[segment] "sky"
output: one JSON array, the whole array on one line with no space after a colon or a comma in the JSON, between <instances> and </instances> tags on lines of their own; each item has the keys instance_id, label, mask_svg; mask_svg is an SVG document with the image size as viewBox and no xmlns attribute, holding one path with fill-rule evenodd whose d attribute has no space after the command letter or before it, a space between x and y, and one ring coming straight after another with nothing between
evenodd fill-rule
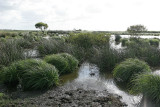
<instances>
[{"instance_id":1,"label":"sky","mask_svg":"<svg viewBox=\"0 0 160 107\"><path fill-rule=\"evenodd\" d=\"M160 8L160 0L0 0L0 29L6 29L29 30L35 30L35 24L38 22L43 22L48 24L48 30L71 30L75 29L103 31L125 31L128 27L132 25L141 24L147 27L148 30L155 31L160 31L160 12L159 14Z\"/></svg>"}]
</instances>

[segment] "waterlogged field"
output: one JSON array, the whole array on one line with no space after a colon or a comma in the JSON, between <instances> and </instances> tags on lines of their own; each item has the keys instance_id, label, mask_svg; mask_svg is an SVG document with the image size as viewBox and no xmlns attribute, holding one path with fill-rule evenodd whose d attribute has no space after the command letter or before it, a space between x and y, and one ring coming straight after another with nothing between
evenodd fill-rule
<instances>
[{"instance_id":1,"label":"waterlogged field","mask_svg":"<svg viewBox=\"0 0 160 107\"><path fill-rule=\"evenodd\" d=\"M27 33L26 32L20 33L13 34L8 34L3 35L0 38L0 85L0 100L1 98L0 105L3 106L18 105L23 106L27 105L36 106L52 106L53 104L58 106L85 106L88 104L92 106L117 106L115 107L124 106L133 107L137 106L144 107L151 107L158 106L160 101L159 85L160 83L159 70L157 69L160 65L159 36L141 36L119 35L112 35L108 33L92 32L70 32L66 34L49 34L45 36L37 32ZM36 102L36 100L42 102L40 103ZM75 95L79 94L79 97ZM27 100L23 99L27 97Z\"/></svg>"}]
</instances>

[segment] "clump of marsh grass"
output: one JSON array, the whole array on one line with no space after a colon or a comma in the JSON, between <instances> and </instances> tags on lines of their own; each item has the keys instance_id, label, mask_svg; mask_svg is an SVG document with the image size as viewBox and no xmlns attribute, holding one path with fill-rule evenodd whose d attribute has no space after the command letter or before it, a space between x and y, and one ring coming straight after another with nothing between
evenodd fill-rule
<instances>
[{"instance_id":1,"label":"clump of marsh grass","mask_svg":"<svg viewBox=\"0 0 160 107\"><path fill-rule=\"evenodd\" d=\"M114 49L113 49L109 47L111 46L107 45L102 47L97 47L93 48L92 53L91 59L90 59L92 63L96 64L100 69L100 71L106 71L111 72L117 63L122 62L120 61L124 60L125 56L125 53L121 51L118 51Z\"/></svg>"},{"instance_id":2,"label":"clump of marsh grass","mask_svg":"<svg viewBox=\"0 0 160 107\"><path fill-rule=\"evenodd\" d=\"M109 36L109 34L101 33L79 33L75 34L69 34L71 35L67 37L66 40L66 41L75 45L79 47L81 47L85 49L88 49L94 46L101 46L109 43L110 34Z\"/></svg>"},{"instance_id":3,"label":"clump of marsh grass","mask_svg":"<svg viewBox=\"0 0 160 107\"><path fill-rule=\"evenodd\" d=\"M128 40L127 38L123 38L122 40L121 38L122 46L126 46L126 44Z\"/></svg>"},{"instance_id":4,"label":"clump of marsh grass","mask_svg":"<svg viewBox=\"0 0 160 107\"><path fill-rule=\"evenodd\" d=\"M53 66L41 60L30 59L24 60L23 60L16 62L13 63L9 66L2 69L0 77L1 77L1 82L10 87L17 87L18 83L19 84L22 86L23 90L35 90L39 89L50 88L50 87L58 84L58 79L59 75L58 74L58 70Z\"/></svg>"},{"instance_id":5,"label":"clump of marsh grass","mask_svg":"<svg viewBox=\"0 0 160 107\"><path fill-rule=\"evenodd\" d=\"M149 65L154 66L158 66L160 63L160 50L157 48L153 46L150 46L148 42L144 40L141 40L136 42L132 41L130 41L132 42L128 44L126 50L125 49L126 55L130 58L138 58L143 60L147 62Z\"/></svg>"},{"instance_id":6,"label":"clump of marsh grass","mask_svg":"<svg viewBox=\"0 0 160 107\"><path fill-rule=\"evenodd\" d=\"M41 89L39 90L49 89L54 86L58 85L59 80L58 71L53 65L48 64L44 62L43 61L41 66L33 67L26 72L22 75L21 83L23 90L37 90Z\"/></svg>"},{"instance_id":7,"label":"clump of marsh grass","mask_svg":"<svg viewBox=\"0 0 160 107\"><path fill-rule=\"evenodd\" d=\"M0 43L0 65L8 65L13 62L18 60L25 59L24 50L20 45L18 45L17 41L12 39L10 40L8 40L4 42Z\"/></svg>"},{"instance_id":8,"label":"clump of marsh grass","mask_svg":"<svg viewBox=\"0 0 160 107\"><path fill-rule=\"evenodd\" d=\"M75 70L78 66L78 60L72 56L66 53L63 53L59 54L55 54L46 56L44 59L47 63L49 63L53 65L59 70L59 74L69 73L75 71Z\"/></svg>"},{"instance_id":9,"label":"clump of marsh grass","mask_svg":"<svg viewBox=\"0 0 160 107\"><path fill-rule=\"evenodd\" d=\"M68 72L72 72L76 70L78 68L78 64L79 62L75 57L67 53L61 53L60 55L64 57L66 60L67 58L68 66L68 67L66 71Z\"/></svg>"},{"instance_id":10,"label":"clump of marsh grass","mask_svg":"<svg viewBox=\"0 0 160 107\"><path fill-rule=\"evenodd\" d=\"M119 35L115 35L115 40L116 42L120 42L121 36Z\"/></svg>"},{"instance_id":11,"label":"clump of marsh grass","mask_svg":"<svg viewBox=\"0 0 160 107\"><path fill-rule=\"evenodd\" d=\"M149 41L150 45L158 47L159 45L159 40L157 39L150 39Z\"/></svg>"},{"instance_id":12,"label":"clump of marsh grass","mask_svg":"<svg viewBox=\"0 0 160 107\"><path fill-rule=\"evenodd\" d=\"M63 40L49 39L43 39L39 42L38 46L38 50L40 55L43 56L51 54L54 54L64 52L64 51L67 46L67 45Z\"/></svg>"},{"instance_id":13,"label":"clump of marsh grass","mask_svg":"<svg viewBox=\"0 0 160 107\"><path fill-rule=\"evenodd\" d=\"M134 78L136 74L138 74L146 72L151 72L151 70L147 63L138 59L134 59L130 58L128 59L127 59L116 66L113 71L113 75L115 79L119 82L127 83L131 83L129 82Z\"/></svg>"},{"instance_id":14,"label":"clump of marsh grass","mask_svg":"<svg viewBox=\"0 0 160 107\"><path fill-rule=\"evenodd\" d=\"M160 76L155 74L149 73L143 73L145 74L137 75L136 78L132 81L134 85L133 86L133 87L130 92L135 94L142 93L144 94L142 95L149 97L149 98L157 103L159 103L160 101L160 90L159 92L160 88Z\"/></svg>"}]
</instances>

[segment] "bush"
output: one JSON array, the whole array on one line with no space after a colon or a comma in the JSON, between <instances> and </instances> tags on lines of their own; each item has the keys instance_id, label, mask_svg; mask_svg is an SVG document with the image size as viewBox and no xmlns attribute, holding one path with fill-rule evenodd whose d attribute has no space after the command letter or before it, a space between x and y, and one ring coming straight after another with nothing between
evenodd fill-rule
<instances>
[{"instance_id":1,"label":"bush","mask_svg":"<svg viewBox=\"0 0 160 107\"><path fill-rule=\"evenodd\" d=\"M24 50L17 42L16 40L8 40L5 42L0 43L0 65L8 65L13 62L18 60L25 59Z\"/></svg>"},{"instance_id":2,"label":"bush","mask_svg":"<svg viewBox=\"0 0 160 107\"><path fill-rule=\"evenodd\" d=\"M44 58L44 62L45 60L46 62L51 64L55 66L59 71L59 74L62 74L66 72L68 65L69 67L68 63L67 59L66 59L62 56L58 54L52 54L54 55L49 55Z\"/></svg>"},{"instance_id":3,"label":"bush","mask_svg":"<svg viewBox=\"0 0 160 107\"><path fill-rule=\"evenodd\" d=\"M143 60L147 62L149 65L154 66L158 66L160 63L160 50L157 48L149 45L149 43L145 40L141 40L137 42L131 41L132 42L128 44L126 50L126 55L130 58L138 58Z\"/></svg>"},{"instance_id":4,"label":"bush","mask_svg":"<svg viewBox=\"0 0 160 107\"><path fill-rule=\"evenodd\" d=\"M129 82L134 78L136 74L139 74L145 72L151 72L151 70L149 66L143 61L141 61L137 59L135 59L129 58L122 62L114 68L113 73L114 78L118 81L120 82L124 82L128 83Z\"/></svg>"},{"instance_id":5,"label":"bush","mask_svg":"<svg viewBox=\"0 0 160 107\"><path fill-rule=\"evenodd\" d=\"M108 72L112 71L116 64L123 60L125 57L125 56L124 52L121 52L114 49L110 48L110 46L106 45L107 46L96 48L98 47L94 48L94 51L92 53L93 56L91 56L91 62L97 65L100 69L100 71L108 71Z\"/></svg>"},{"instance_id":6,"label":"bush","mask_svg":"<svg viewBox=\"0 0 160 107\"><path fill-rule=\"evenodd\" d=\"M45 56L46 55L59 53L64 52L64 51L67 46L67 44L62 40L48 39L50 40L44 39L43 39L39 42L38 46L38 50L40 55Z\"/></svg>"},{"instance_id":7,"label":"bush","mask_svg":"<svg viewBox=\"0 0 160 107\"><path fill-rule=\"evenodd\" d=\"M78 63L79 63L77 59L69 54L65 53L62 53L59 55L63 56L66 60L67 58L68 64L68 68L67 66L66 72L72 72L76 70L77 67L78 69Z\"/></svg>"},{"instance_id":8,"label":"bush","mask_svg":"<svg viewBox=\"0 0 160 107\"><path fill-rule=\"evenodd\" d=\"M115 41L118 42L120 41L121 37L120 35L115 35Z\"/></svg>"},{"instance_id":9,"label":"bush","mask_svg":"<svg viewBox=\"0 0 160 107\"><path fill-rule=\"evenodd\" d=\"M88 49L92 47L93 46L101 46L109 43L109 37L111 36L103 33L79 33L75 34L75 33L73 34L69 34L71 35L66 38L66 39L68 42L78 46L79 47L83 47L84 49Z\"/></svg>"},{"instance_id":10,"label":"bush","mask_svg":"<svg viewBox=\"0 0 160 107\"><path fill-rule=\"evenodd\" d=\"M129 40L126 38L122 39L121 38L122 44L122 46L126 46L126 42Z\"/></svg>"},{"instance_id":11,"label":"bush","mask_svg":"<svg viewBox=\"0 0 160 107\"><path fill-rule=\"evenodd\" d=\"M160 90L159 92L160 88L160 76L155 74L149 73L143 73L145 74L138 75L132 82L134 83L134 87L132 88L131 93L135 93L135 94L139 93L143 93L143 95L148 97L152 100L158 103L160 102Z\"/></svg>"},{"instance_id":12,"label":"bush","mask_svg":"<svg viewBox=\"0 0 160 107\"><path fill-rule=\"evenodd\" d=\"M45 57L44 60L48 63L52 64L53 65L59 70L59 74L62 74L72 72L77 68L78 62L74 57L68 54L64 53L62 54L56 54L50 55Z\"/></svg>"},{"instance_id":13,"label":"bush","mask_svg":"<svg viewBox=\"0 0 160 107\"><path fill-rule=\"evenodd\" d=\"M40 89L49 88L54 85L57 85L58 83L58 73L57 69L53 66L45 62L40 60L28 59L27 60L23 60L16 62L12 63L9 67L5 67L1 72L1 78L2 82L8 86L12 86L16 87L19 83L23 88L25 90L32 90Z\"/></svg>"},{"instance_id":14,"label":"bush","mask_svg":"<svg viewBox=\"0 0 160 107\"><path fill-rule=\"evenodd\" d=\"M159 40L157 39L151 39L149 40L150 44L150 45L158 47L159 45Z\"/></svg>"},{"instance_id":15,"label":"bush","mask_svg":"<svg viewBox=\"0 0 160 107\"><path fill-rule=\"evenodd\" d=\"M29 90L48 89L52 87L53 86L59 85L58 84L59 78L57 69L53 66L49 64L43 62L44 65L42 66L37 66L36 68L32 68L23 74L21 83L24 90Z\"/></svg>"}]
</instances>

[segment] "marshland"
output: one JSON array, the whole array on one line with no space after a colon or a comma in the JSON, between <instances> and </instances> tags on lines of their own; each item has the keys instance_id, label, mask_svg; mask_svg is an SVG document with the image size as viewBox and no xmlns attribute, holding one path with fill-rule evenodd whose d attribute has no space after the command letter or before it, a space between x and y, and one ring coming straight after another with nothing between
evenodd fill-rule
<instances>
[{"instance_id":1,"label":"marshland","mask_svg":"<svg viewBox=\"0 0 160 107\"><path fill-rule=\"evenodd\" d=\"M159 69L160 63L159 32L153 32L153 33L144 30L140 32L132 32L128 30L124 32L114 32L82 31L12 31L2 30L0 33L0 106L38 106L46 107L53 106L57 107L84 106L92 106L117 107L121 106L136 107L158 107L160 103L160 96L159 87L160 82ZM142 25L135 25L143 27ZM128 29L133 27L131 25Z\"/></svg>"},{"instance_id":2,"label":"marshland","mask_svg":"<svg viewBox=\"0 0 160 107\"><path fill-rule=\"evenodd\" d=\"M160 0L0 0L0 107L160 107L160 26L159 22L160 16L158 13L160 9Z\"/></svg>"}]
</instances>

